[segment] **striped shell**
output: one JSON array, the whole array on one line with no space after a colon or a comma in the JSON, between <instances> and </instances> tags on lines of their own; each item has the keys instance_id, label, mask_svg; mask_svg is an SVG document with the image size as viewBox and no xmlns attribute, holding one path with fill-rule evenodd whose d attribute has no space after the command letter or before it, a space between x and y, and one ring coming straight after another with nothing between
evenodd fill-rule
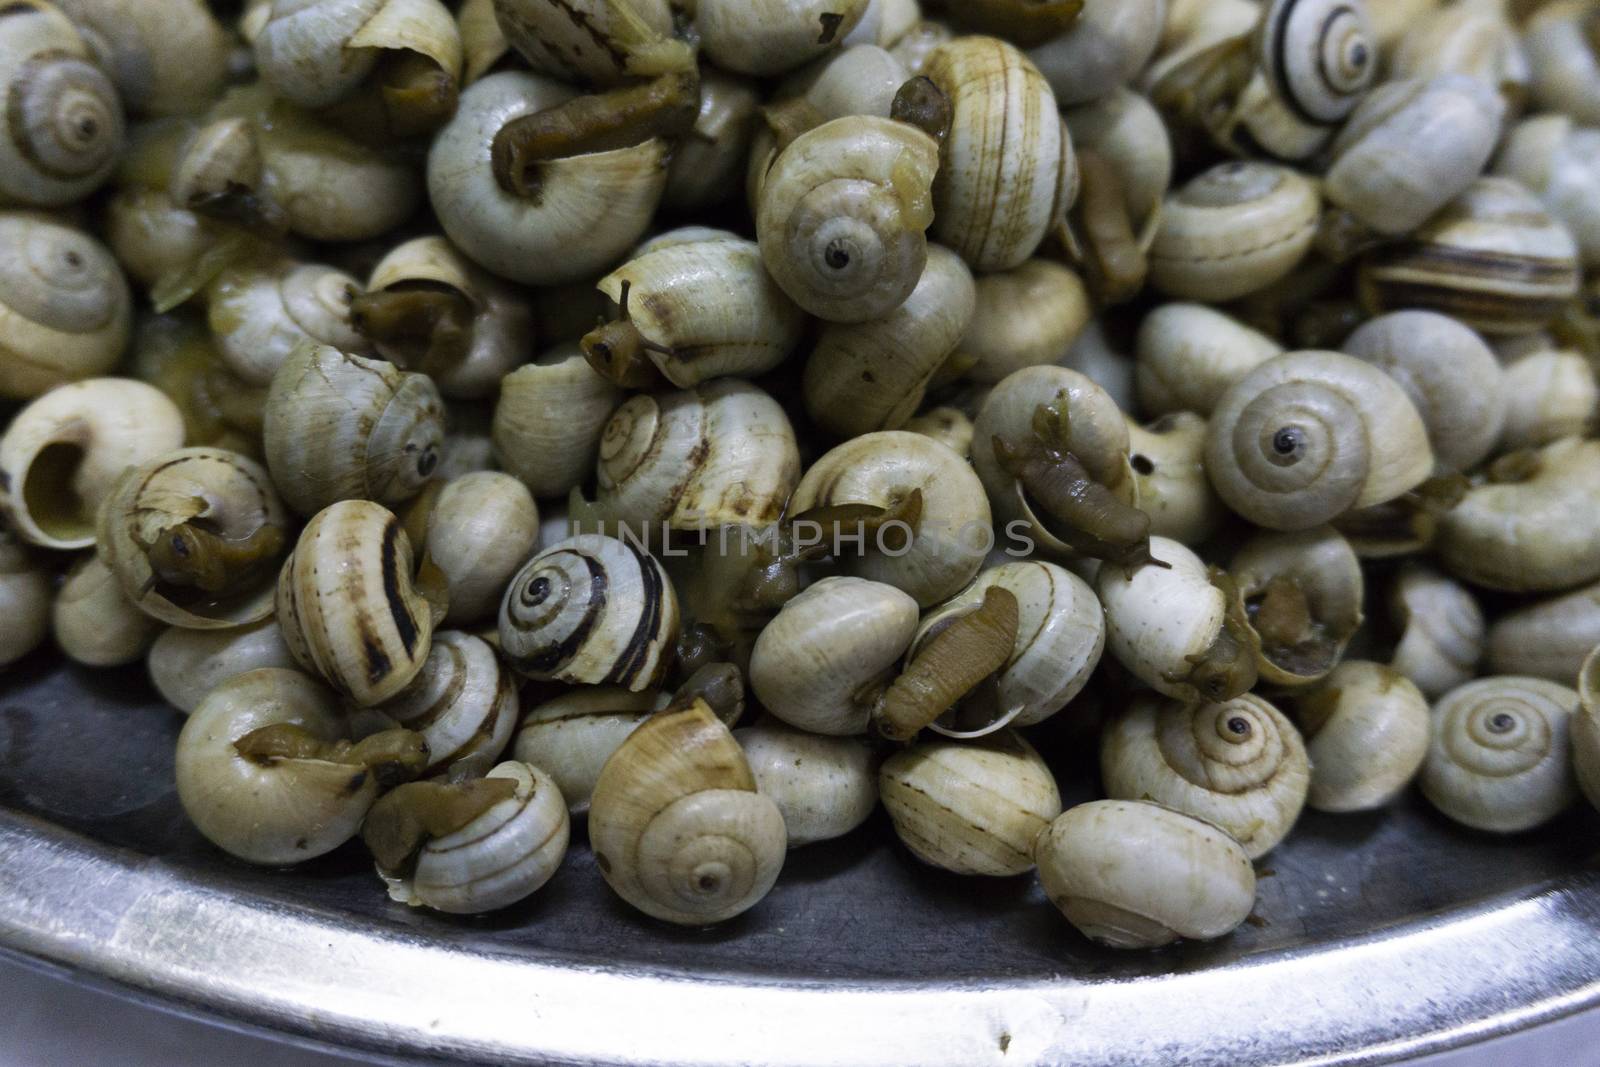
<instances>
[{"instance_id":1,"label":"striped shell","mask_svg":"<svg viewBox=\"0 0 1600 1067\"><path fill-rule=\"evenodd\" d=\"M445 772L458 760L494 761L508 744L518 713L517 683L486 641L465 633L448 630L435 634L428 657L415 681L381 709L401 726L420 733L428 744L429 762L423 776Z\"/></svg>"},{"instance_id":2,"label":"striped shell","mask_svg":"<svg viewBox=\"0 0 1600 1067\"><path fill-rule=\"evenodd\" d=\"M1276 96L1299 118L1310 124L1333 125L1346 117L1358 104L1378 72L1378 49L1362 0L1273 0L1261 17L1255 44L1260 66L1265 71Z\"/></svg>"},{"instance_id":3,"label":"striped shell","mask_svg":"<svg viewBox=\"0 0 1600 1067\"><path fill-rule=\"evenodd\" d=\"M561 791L573 815L588 811L594 785L605 763L629 735L664 705L669 697L656 691L633 692L615 686L584 686L571 689L525 712L514 741L515 759L546 769Z\"/></svg>"},{"instance_id":4,"label":"striped shell","mask_svg":"<svg viewBox=\"0 0 1600 1067\"><path fill-rule=\"evenodd\" d=\"M658 561L635 545L602 535L588 533L560 542L530 560L511 582L502 603L499 626L500 648L520 672L532 678L580 684L619 685L637 693L659 683L670 665L680 622L676 593Z\"/></svg>"}]
</instances>

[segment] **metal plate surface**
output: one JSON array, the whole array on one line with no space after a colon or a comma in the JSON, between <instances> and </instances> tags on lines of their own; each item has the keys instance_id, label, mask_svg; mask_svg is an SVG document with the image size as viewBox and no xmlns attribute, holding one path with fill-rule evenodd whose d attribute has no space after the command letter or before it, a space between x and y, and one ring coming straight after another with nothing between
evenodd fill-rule
<instances>
[{"instance_id":1,"label":"metal plate surface","mask_svg":"<svg viewBox=\"0 0 1600 1067\"><path fill-rule=\"evenodd\" d=\"M37 657L0 676L0 948L156 995L183 1009L382 1055L545 1063L812 1065L1064 1063L1106 1065L1377 1064L1498 1034L1600 1003L1600 816L1580 806L1537 833L1503 840L1453 827L1412 795L1380 815L1334 817L1308 813L1288 842L1262 861L1258 905L1250 923L1222 942L1119 955L1089 945L1048 904L1032 878L962 879L923 867L897 846L882 814L848 839L792 852L777 889L753 911L714 930L681 930L641 917L619 902L598 877L579 825L563 870L532 900L484 919L453 919L389 902L358 845L291 871L258 870L222 857L187 824L172 787L172 746L183 720L157 700L138 669L88 673ZM1078 740L1040 738L1069 803L1095 795L1094 765Z\"/></svg>"}]
</instances>

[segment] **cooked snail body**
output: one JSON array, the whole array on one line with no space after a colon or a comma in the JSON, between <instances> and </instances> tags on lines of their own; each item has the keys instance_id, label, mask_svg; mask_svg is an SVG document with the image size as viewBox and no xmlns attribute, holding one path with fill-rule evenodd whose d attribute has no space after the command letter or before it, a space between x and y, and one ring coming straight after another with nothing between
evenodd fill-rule
<instances>
[{"instance_id":1,"label":"cooked snail body","mask_svg":"<svg viewBox=\"0 0 1600 1067\"><path fill-rule=\"evenodd\" d=\"M862 741L850 738L820 737L776 724L762 724L733 731L733 735L743 750L760 793L774 801L783 816L789 848L843 836L862 824L877 806L878 794L872 750Z\"/></svg>"},{"instance_id":2,"label":"cooked snail body","mask_svg":"<svg viewBox=\"0 0 1600 1067\"><path fill-rule=\"evenodd\" d=\"M214 688L237 675L262 668L295 669L297 664L285 643L276 619L267 619L247 626L222 630L201 630L171 627L158 637L146 655L147 667L153 684L164 700L181 712L191 713Z\"/></svg>"},{"instance_id":3,"label":"cooked snail body","mask_svg":"<svg viewBox=\"0 0 1600 1067\"><path fill-rule=\"evenodd\" d=\"M1392 668L1371 662L1349 661L1336 666L1319 689L1297 699L1295 707L1311 766L1311 780L1307 803L1314 810L1334 812L1363 811L1381 807L1397 796L1419 771L1428 752L1431 726L1427 699L1415 685Z\"/></svg>"},{"instance_id":4,"label":"cooked snail body","mask_svg":"<svg viewBox=\"0 0 1600 1067\"><path fill-rule=\"evenodd\" d=\"M1334 668L1363 620L1364 583L1360 561L1347 541L1332 528L1322 527L1291 533L1261 533L1246 542L1230 561L1228 573L1256 641L1260 679L1272 685L1286 687L1306 686L1322 679Z\"/></svg>"},{"instance_id":5,"label":"cooked snail body","mask_svg":"<svg viewBox=\"0 0 1600 1067\"><path fill-rule=\"evenodd\" d=\"M1117 949L1156 948L1182 938L1208 940L1224 936L1246 920L1255 902L1256 876L1249 857L1231 836L1211 823L1161 805L1137 800L1103 800L1075 806L1056 818L1034 848L1040 880L1048 897L1073 925L1091 939Z\"/></svg>"}]
</instances>

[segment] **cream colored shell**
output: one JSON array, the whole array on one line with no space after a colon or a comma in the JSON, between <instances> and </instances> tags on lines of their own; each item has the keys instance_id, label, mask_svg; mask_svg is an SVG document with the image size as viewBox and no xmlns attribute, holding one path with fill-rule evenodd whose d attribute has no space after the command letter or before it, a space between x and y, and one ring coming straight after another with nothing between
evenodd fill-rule
<instances>
[{"instance_id":1,"label":"cream colored shell","mask_svg":"<svg viewBox=\"0 0 1600 1067\"><path fill-rule=\"evenodd\" d=\"M1586 0L1558 0L1544 6L1528 21L1523 41L1532 75L1532 92L1535 102L1543 109L1564 113L1585 124L1600 124L1600 57L1585 35L1584 21L1591 12Z\"/></svg>"},{"instance_id":2,"label":"cream colored shell","mask_svg":"<svg viewBox=\"0 0 1600 1067\"><path fill-rule=\"evenodd\" d=\"M1567 594L1539 600L1499 616L1489 628L1487 643L1488 667L1492 673L1530 675L1566 683L1576 676L1590 652L1600 644L1600 582Z\"/></svg>"},{"instance_id":3,"label":"cream colored shell","mask_svg":"<svg viewBox=\"0 0 1600 1067\"><path fill-rule=\"evenodd\" d=\"M1475 598L1464 586L1422 564L1408 563L1400 570L1390 591L1390 612L1401 633L1389 664L1410 680L1431 700L1473 679L1484 654L1485 617Z\"/></svg>"},{"instance_id":4,"label":"cream colored shell","mask_svg":"<svg viewBox=\"0 0 1600 1067\"><path fill-rule=\"evenodd\" d=\"M820 737L774 723L763 723L732 732L746 755L759 792L775 802L784 819L789 848L843 836L862 824L877 806L878 798L874 751L864 742L853 738Z\"/></svg>"},{"instance_id":5,"label":"cream colored shell","mask_svg":"<svg viewBox=\"0 0 1600 1067\"><path fill-rule=\"evenodd\" d=\"M495 455L503 467L523 481L536 497L562 497L589 477L594 467L604 429L624 396L623 391L595 372L574 343L550 350L531 363L515 369L501 381L491 429Z\"/></svg>"},{"instance_id":6,"label":"cream colored shell","mask_svg":"<svg viewBox=\"0 0 1600 1067\"><path fill-rule=\"evenodd\" d=\"M1570 720L1570 735L1575 772L1581 791L1591 804L1600 807L1600 645L1596 645L1597 651L1590 654L1585 661L1578 677L1580 707Z\"/></svg>"},{"instance_id":7,"label":"cream colored shell","mask_svg":"<svg viewBox=\"0 0 1600 1067\"><path fill-rule=\"evenodd\" d=\"M146 657L147 670L158 693L172 706L185 714L192 713L211 690L234 676L262 668L295 669L296 663L285 642L276 620L269 618L247 626L223 630L197 630L171 626L156 639Z\"/></svg>"},{"instance_id":8,"label":"cream colored shell","mask_svg":"<svg viewBox=\"0 0 1600 1067\"><path fill-rule=\"evenodd\" d=\"M500 30L533 69L571 83L613 86L632 76L648 76L693 60L686 45L673 41L674 9L666 0L495 0L494 8Z\"/></svg>"},{"instance_id":9,"label":"cream colored shell","mask_svg":"<svg viewBox=\"0 0 1600 1067\"><path fill-rule=\"evenodd\" d=\"M1204 419L1188 410L1168 414L1144 427L1129 422L1130 465L1136 482L1138 507L1151 517L1151 534L1170 538L1190 546L1207 541L1226 518L1226 511L1206 476L1203 458L1208 425Z\"/></svg>"},{"instance_id":10,"label":"cream colored shell","mask_svg":"<svg viewBox=\"0 0 1600 1067\"><path fill-rule=\"evenodd\" d=\"M1431 77L1443 73L1461 73L1475 78L1500 92L1514 104L1526 99L1533 74L1531 58L1502 4L1469 3L1441 6L1415 19L1390 53L1388 71L1391 78Z\"/></svg>"},{"instance_id":11,"label":"cream colored shell","mask_svg":"<svg viewBox=\"0 0 1600 1067\"><path fill-rule=\"evenodd\" d=\"M1366 811L1386 805L1398 795L1420 770L1429 748L1430 724L1428 700L1413 683L1391 667L1354 659L1340 664L1325 680L1321 688L1297 700L1296 709L1312 770L1307 805L1315 810L1333 812Z\"/></svg>"},{"instance_id":12,"label":"cream colored shell","mask_svg":"<svg viewBox=\"0 0 1600 1067\"><path fill-rule=\"evenodd\" d=\"M1109 164L1121 183L1123 197L1135 234L1152 238L1162 203L1173 178L1174 162L1171 140L1161 115L1146 97L1121 85L1097 99L1063 111L1075 151L1093 150Z\"/></svg>"},{"instance_id":13,"label":"cream colored shell","mask_svg":"<svg viewBox=\"0 0 1600 1067\"><path fill-rule=\"evenodd\" d=\"M54 593L49 575L6 530L0 529L0 616L8 620L7 626L0 634L0 669L24 657L41 644L50 631L50 610Z\"/></svg>"},{"instance_id":14,"label":"cream colored shell","mask_svg":"<svg viewBox=\"0 0 1600 1067\"><path fill-rule=\"evenodd\" d=\"M663 707L669 697L656 691L631 692L616 686L578 686L526 711L514 739L514 758L546 770L560 788L572 815L587 812L594 785L604 764L631 732Z\"/></svg>"},{"instance_id":15,"label":"cream colored shell","mask_svg":"<svg viewBox=\"0 0 1600 1067\"><path fill-rule=\"evenodd\" d=\"M784 73L840 45L867 13L868 0L698 0L695 6L695 22L705 54L720 68L744 74L768 76Z\"/></svg>"},{"instance_id":16,"label":"cream colored shell","mask_svg":"<svg viewBox=\"0 0 1600 1067\"><path fill-rule=\"evenodd\" d=\"M1106 648L1139 681L1169 696L1192 701L1200 696L1188 675L1196 660L1207 652L1223 632L1228 613L1228 597L1211 581L1206 565L1190 549L1168 538L1152 536L1150 554L1168 566L1142 566L1130 576L1117 566L1100 566L1093 584L1105 610Z\"/></svg>"},{"instance_id":17,"label":"cream colored shell","mask_svg":"<svg viewBox=\"0 0 1600 1067\"><path fill-rule=\"evenodd\" d=\"M1600 212L1594 204L1600 191L1600 130L1575 125L1573 119L1565 115L1544 115L1526 119L1514 128L1495 166L1495 172L1516 179L1541 198L1549 211L1569 228L1578 244L1582 263L1589 268L1600 266Z\"/></svg>"},{"instance_id":18,"label":"cream colored shell","mask_svg":"<svg viewBox=\"0 0 1600 1067\"><path fill-rule=\"evenodd\" d=\"M1361 563L1350 543L1330 526L1288 533L1260 532L1244 543L1230 561L1228 571L1260 645L1258 661L1262 681L1283 687L1305 686L1320 680L1338 664L1347 644L1363 623L1365 588ZM1308 613L1306 637L1293 644L1274 639L1258 615L1266 609L1274 581L1287 581L1303 599Z\"/></svg>"},{"instance_id":19,"label":"cream colored shell","mask_svg":"<svg viewBox=\"0 0 1600 1067\"><path fill-rule=\"evenodd\" d=\"M51 603L51 630L56 644L69 659L90 667L114 667L135 662L144 656L161 630L161 624L136 606L124 592L115 574L97 556L87 556L74 565Z\"/></svg>"},{"instance_id":20,"label":"cream colored shell","mask_svg":"<svg viewBox=\"0 0 1600 1067\"><path fill-rule=\"evenodd\" d=\"M1261 363L1284 352L1278 341L1215 309L1200 304L1175 302L1162 305L1145 316L1137 335L1135 377L1142 409L1154 416L1187 410L1209 418L1227 388Z\"/></svg>"},{"instance_id":21,"label":"cream colored shell","mask_svg":"<svg viewBox=\"0 0 1600 1067\"><path fill-rule=\"evenodd\" d=\"M406 50L429 58L453 80L459 80L463 61L462 43L451 10L438 0L273 0L268 18L254 35L253 44L258 75L275 94L307 109L327 107L349 96L372 72L384 51Z\"/></svg>"},{"instance_id":22,"label":"cream colored shell","mask_svg":"<svg viewBox=\"0 0 1600 1067\"><path fill-rule=\"evenodd\" d=\"M301 342L321 343L356 355L368 355L372 346L351 324L351 304L361 289L355 278L331 267L282 261L247 264L224 270L205 290L208 323L216 339L221 361L246 384L268 386L276 372Z\"/></svg>"},{"instance_id":23,"label":"cream colored shell","mask_svg":"<svg viewBox=\"0 0 1600 1067\"><path fill-rule=\"evenodd\" d=\"M683 139L674 149L663 199L665 205L679 212L701 211L727 200L738 184L756 129L761 98L753 82L703 66L700 73L700 109L691 135Z\"/></svg>"},{"instance_id":24,"label":"cream colored shell","mask_svg":"<svg viewBox=\"0 0 1600 1067\"><path fill-rule=\"evenodd\" d=\"M116 84L119 96L130 112L151 115L168 115L192 112L211 102L220 92L228 72L232 38L202 0L57 0L57 6L72 19L99 63Z\"/></svg>"},{"instance_id":25,"label":"cream colored shell","mask_svg":"<svg viewBox=\"0 0 1600 1067\"><path fill-rule=\"evenodd\" d=\"M449 608L444 621L457 626L481 621L494 615L509 579L536 550L540 517L534 500L525 486L512 476L500 472L480 471L449 480L441 490L427 519L426 559L441 570L449 586Z\"/></svg>"},{"instance_id":26,"label":"cream colored shell","mask_svg":"<svg viewBox=\"0 0 1600 1067\"><path fill-rule=\"evenodd\" d=\"M1593 365L1577 351L1559 351L1546 348L1526 354L1509 363L1505 370L1506 419L1499 445L1501 452L1538 447L1569 436L1586 436L1595 429L1600 400L1600 388Z\"/></svg>"},{"instance_id":27,"label":"cream colored shell","mask_svg":"<svg viewBox=\"0 0 1600 1067\"><path fill-rule=\"evenodd\" d=\"M1088 291L1077 273L1051 259L1033 258L1012 270L984 275L976 279L976 299L973 317L959 346L963 356L975 361L967 376L975 381L992 384L1025 367L1060 363L1089 322L1093 312Z\"/></svg>"},{"instance_id":28,"label":"cream colored shell","mask_svg":"<svg viewBox=\"0 0 1600 1067\"><path fill-rule=\"evenodd\" d=\"M928 436L963 456L969 455L973 441L974 431L972 420L963 412L955 407L938 406L908 420L903 429Z\"/></svg>"},{"instance_id":29,"label":"cream colored shell","mask_svg":"<svg viewBox=\"0 0 1600 1067\"><path fill-rule=\"evenodd\" d=\"M459 761L492 765L508 744L518 716L517 682L486 641L459 631L442 631L435 634L426 661L410 685L382 705L381 711L401 726L421 734L428 746L428 765L423 775L446 773Z\"/></svg>"},{"instance_id":30,"label":"cream colored shell","mask_svg":"<svg viewBox=\"0 0 1600 1067\"><path fill-rule=\"evenodd\" d=\"M1048 81L1057 100L1064 106L1086 103L1103 96L1138 73L1150 59L1159 42L1168 7L1166 0L1086 0L1082 13L1069 31L1031 50L1028 55Z\"/></svg>"}]
</instances>

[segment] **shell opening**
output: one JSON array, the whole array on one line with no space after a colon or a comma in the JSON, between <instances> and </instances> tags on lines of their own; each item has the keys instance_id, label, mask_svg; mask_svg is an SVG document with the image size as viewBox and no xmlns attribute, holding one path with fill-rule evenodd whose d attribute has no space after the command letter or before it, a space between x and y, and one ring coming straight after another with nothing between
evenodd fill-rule
<instances>
[{"instance_id":1,"label":"shell opening","mask_svg":"<svg viewBox=\"0 0 1600 1067\"><path fill-rule=\"evenodd\" d=\"M29 517L36 527L52 538L66 542L93 535L93 520L89 504L79 493L76 484L77 474L86 457L86 448L77 442L57 441L44 446L35 456L22 477L22 498Z\"/></svg>"}]
</instances>

